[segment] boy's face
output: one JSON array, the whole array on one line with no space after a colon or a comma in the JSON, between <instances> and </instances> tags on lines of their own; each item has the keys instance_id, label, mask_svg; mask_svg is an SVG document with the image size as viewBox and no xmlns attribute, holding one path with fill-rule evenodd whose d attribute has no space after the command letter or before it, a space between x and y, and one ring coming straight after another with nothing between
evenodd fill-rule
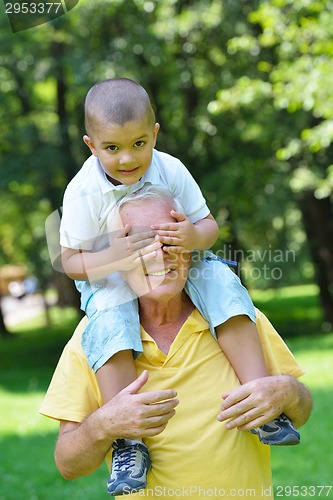
<instances>
[{"instance_id":1,"label":"boy's face","mask_svg":"<svg viewBox=\"0 0 333 500\"><path fill-rule=\"evenodd\" d=\"M148 169L152 160L152 152L156 142L156 139L159 128L159 124L152 125L151 121L146 116L141 119L127 122L122 126L110 123L96 130L92 137L84 136L83 140L89 147L93 155L99 158L101 165L110 181L115 185L131 185L137 182Z\"/></svg>"}]
</instances>

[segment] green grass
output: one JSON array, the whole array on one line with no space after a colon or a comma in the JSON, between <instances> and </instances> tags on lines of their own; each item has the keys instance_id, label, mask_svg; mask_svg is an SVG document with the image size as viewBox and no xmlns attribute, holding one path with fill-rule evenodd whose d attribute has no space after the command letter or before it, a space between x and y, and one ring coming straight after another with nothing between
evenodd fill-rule
<instances>
[{"instance_id":1,"label":"green grass","mask_svg":"<svg viewBox=\"0 0 333 500\"><path fill-rule=\"evenodd\" d=\"M272 453L272 458L274 485L292 486L297 485L332 485L332 490L328 498L333 498L333 429L332 425L333 411L333 333L288 339L287 343L306 373L300 380L309 387L312 393L314 402L313 412L308 422L300 429L301 435L301 445L294 447L273 448Z\"/></svg>"},{"instance_id":2,"label":"green grass","mask_svg":"<svg viewBox=\"0 0 333 500\"><path fill-rule=\"evenodd\" d=\"M305 285L301 286L295 286L281 289L259 290L250 292L252 299L257 307L267 314L274 325L284 337L288 336L307 335L320 332L325 332L329 329L327 324L324 323L318 295L318 288L314 285Z\"/></svg>"},{"instance_id":3,"label":"green grass","mask_svg":"<svg viewBox=\"0 0 333 500\"><path fill-rule=\"evenodd\" d=\"M98 500L108 498L105 488L107 473L105 465L90 476L71 482L62 479L54 464L53 453L59 424L38 414L38 409L63 347L74 328L78 319L71 310L60 311L53 308L53 326L48 328L43 325L43 317L15 329L10 340L0 341L0 398L1 402L0 439L1 458L0 463L0 500L38 500L73 499ZM306 332L307 336L287 336L286 341L307 373L301 380L312 389L314 400L313 416L301 430L302 442L298 447L272 448L272 460L275 494L278 486L327 485L333 484L333 428L332 424L333 410L333 333L321 333L322 322L315 287L304 287L275 292L270 291L252 293L254 300L280 330L285 325L292 327L287 333ZM303 495L302 498L319 498L319 496ZM289 497L286 490L283 498ZM333 499L333 490L328 497Z\"/></svg>"},{"instance_id":4,"label":"green grass","mask_svg":"<svg viewBox=\"0 0 333 500\"><path fill-rule=\"evenodd\" d=\"M11 339L0 341L0 395L1 407L0 430L0 448L1 452L0 469L0 500L53 500L57 499L94 500L109 498L106 491L107 468L103 466L91 476L79 479L73 482L67 481L61 477L54 464L53 453L58 431L58 423L39 415L38 410L63 347L77 324L79 318L70 310L61 311L52 309L53 325L45 328L43 317L32 320L23 327L16 327Z\"/></svg>"}]
</instances>

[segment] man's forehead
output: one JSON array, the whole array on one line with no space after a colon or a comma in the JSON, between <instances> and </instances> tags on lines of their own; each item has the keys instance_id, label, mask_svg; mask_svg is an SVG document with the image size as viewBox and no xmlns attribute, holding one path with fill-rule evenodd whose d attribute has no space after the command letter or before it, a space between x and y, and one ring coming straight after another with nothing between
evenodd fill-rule
<instances>
[{"instance_id":1,"label":"man's forehead","mask_svg":"<svg viewBox=\"0 0 333 500\"><path fill-rule=\"evenodd\" d=\"M127 224L138 227L150 227L151 225L164 223L175 222L170 213L173 208L172 204L170 200L148 199L128 202L121 208L120 213L123 224Z\"/></svg>"}]
</instances>

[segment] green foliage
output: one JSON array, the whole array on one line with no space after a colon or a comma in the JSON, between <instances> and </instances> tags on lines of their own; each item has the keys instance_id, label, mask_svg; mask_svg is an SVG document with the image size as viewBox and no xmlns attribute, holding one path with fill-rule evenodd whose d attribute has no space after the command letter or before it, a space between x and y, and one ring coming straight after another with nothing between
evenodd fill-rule
<instances>
[{"instance_id":1,"label":"green foliage","mask_svg":"<svg viewBox=\"0 0 333 500\"><path fill-rule=\"evenodd\" d=\"M0 196L7 194L17 214L39 213L38 230L42 234L45 214L59 208L67 181L71 179L89 153L84 144L83 102L87 91L97 80L121 76L138 79L151 95L161 127L157 147L181 158L201 186L211 210L222 227L216 249L225 250L225 244L246 252L264 249L295 251L296 261L281 264L282 276L277 282L271 275L259 281L250 277L247 285L264 287L305 282L314 279L314 271L303 226L304 218L299 202L305 192L313 190L317 198L329 198L332 192L332 176L331 155L333 107L332 88L332 9L323 1L309 2L305 0L294 2L278 0L246 2L200 0L194 3L181 0L144 1L139 0L95 1L81 0L79 5L69 13L47 24L13 35L3 19L1 25L0 74L1 78L0 115L3 125L0 135ZM18 228L6 226L0 263L16 260L29 261L34 272L42 274L43 281L47 280L47 256L40 240L33 253L28 238L17 237ZM30 188L29 203L23 202L21 189L12 190L13 182ZM247 258L246 266L253 269L262 266L261 261L252 264ZM14 241L18 253L13 254Z\"/></svg>"}]
</instances>

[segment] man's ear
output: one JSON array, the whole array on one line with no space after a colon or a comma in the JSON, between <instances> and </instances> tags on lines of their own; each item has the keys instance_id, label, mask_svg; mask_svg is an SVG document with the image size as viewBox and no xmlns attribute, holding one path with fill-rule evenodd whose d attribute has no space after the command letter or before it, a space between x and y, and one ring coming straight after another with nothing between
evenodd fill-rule
<instances>
[{"instance_id":1,"label":"man's ear","mask_svg":"<svg viewBox=\"0 0 333 500\"><path fill-rule=\"evenodd\" d=\"M98 156L94 145L92 140L88 135L84 135L83 138L84 143L88 146L91 152L94 156Z\"/></svg>"}]
</instances>

